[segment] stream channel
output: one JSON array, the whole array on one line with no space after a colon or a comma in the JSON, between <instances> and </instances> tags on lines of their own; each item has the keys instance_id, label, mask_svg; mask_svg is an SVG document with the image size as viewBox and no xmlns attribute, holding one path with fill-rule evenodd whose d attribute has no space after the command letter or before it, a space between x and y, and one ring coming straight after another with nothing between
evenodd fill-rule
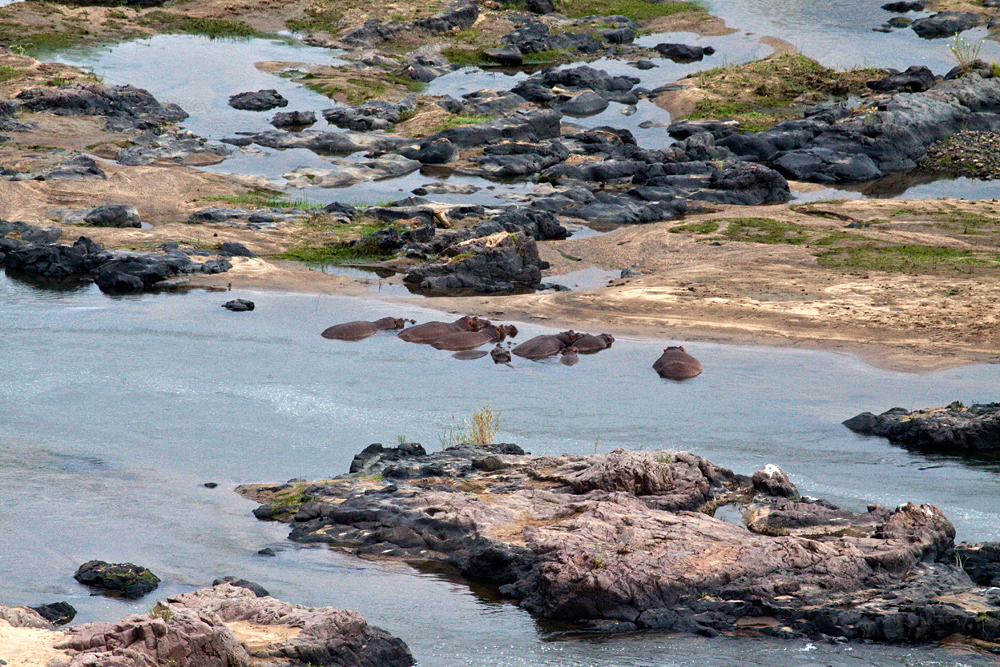
<instances>
[{"instance_id":1,"label":"stream channel","mask_svg":"<svg viewBox=\"0 0 1000 667\"><path fill-rule=\"evenodd\" d=\"M394 444L400 435L436 450L465 416L486 404L501 412L500 438L537 454L661 448L688 449L743 474L776 462L807 495L822 496L856 511L871 503L929 502L941 508L957 527L959 541L1000 540L1000 462L921 455L851 433L839 423L860 411L996 400L1000 366L968 366L923 376L875 369L846 354L788 349L685 343L706 367L703 377L681 384L660 380L649 367L667 341L619 338L614 347L571 368L548 362L494 366L488 358L464 363L428 347L405 344L388 333L354 344L326 341L317 334L332 323L394 315L426 321L442 314L409 304L302 294L187 292L109 298L90 286L56 292L0 276L0 603L27 605L66 599L80 611L76 622L113 619L150 608L155 598L194 589L228 573L258 582L284 601L359 609L369 621L405 639L422 666L519 665L779 665L988 665L988 658L937 648L691 637L679 635L581 636L537 621L519 608L446 573L420 571L398 564L358 560L327 547L290 544L286 526L255 521L252 505L231 492L236 483L330 477L345 472L354 454L373 441ZM212 140L267 128L270 115L235 111L226 105L229 94L274 87L291 101L286 110L322 110L332 102L286 79L256 70L259 60L333 64L337 54L280 40L212 41L192 36L162 36L116 46L59 53L52 58L92 70L111 83L129 83L149 89L162 102L176 102L192 115L182 126ZM909 29L885 35L870 30L890 17L876 1L709 0L712 11L743 31L719 38L677 34L644 37L642 43L674 41L716 46L717 55L685 66L661 59L649 73L606 59L592 65L641 77L650 89L697 70L766 56L760 36L777 35L826 65L929 66L940 75L952 66L945 40L921 41ZM158 591L137 603L91 595L71 578L78 565L92 558L146 565L164 580ZM307 151L240 151L211 171L262 175L280 184L281 174L300 166L325 166L324 159ZM372 202L402 197L439 176L418 174L334 191L311 188L290 194L310 200ZM661 127L641 129L640 122L669 123L669 115L646 101L629 117L617 105L579 124L629 127L645 147L670 143ZM428 93L458 95L485 87L508 89L524 76L467 68L433 81ZM489 203L530 189L530 184L503 185L451 176L485 187L473 196L443 195L444 202ZM916 185L924 197L996 193L993 185L963 179ZM218 306L237 295L257 302L253 313L231 313ZM549 330L521 322L519 341ZM982 49L985 60L1000 60L1000 45L990 41ZM914 196L905 184L891 189L890 196ZM268 545L278 552L273 559L256 554ZM826 189L823 196L864 196Z\"/></svg>"}]
</instances>

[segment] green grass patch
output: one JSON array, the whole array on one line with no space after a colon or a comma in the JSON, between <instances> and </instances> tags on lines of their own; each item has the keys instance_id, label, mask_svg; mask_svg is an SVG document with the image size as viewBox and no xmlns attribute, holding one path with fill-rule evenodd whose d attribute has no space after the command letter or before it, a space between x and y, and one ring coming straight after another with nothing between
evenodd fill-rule
<instances>
[{"instance_id":1,"label":"green grass patch","mask_svg":"<svg viewBox=\"0 0 1000 667\"><path fill-rule=\"evenodd\" d=\"M138 23L145 26L153 27L162 32L169 32L202 35L212 38L247 38L260 37L265 35L244 22L224 19L198 18L157 10L144 14L138 18Z\"/></svg>"},{"instance_id":2,"label":"green grass patch","mask_svg":"<svg viewBox=\"0 0 1000 667\"><path fill-rule=\"evenodd\" d=\"M710 234L718 230L719 226L718 221L713 220L709 220L696 223L692 223L679 225L673 227L668 230L671 233L675 233Z\"/></svg>"},{"instance_id":3,"label":"green grass patch","mask_svg":"<svg viewBox=\"0 0 1000 667\"><path fill-rule=\"evenodd\" d=\"M705 6L700 2L695 1L654 3L643 0L559 0L556 4L556 11L570 18L580 18L593 15L611 16L616 15L623 15L635 21L649 20L689 12L707 13Z\"/></svg>"},{"instance_id":4,"label":"green grass patch","mask_svg":"<svg viewBox=\"0 0 1000 667\"><path fill-rule=\"evenodd\" d=\"M313 210L323 209L324 205L304 200L289 200L262 193L250 192L237 195L222 195L205 197L205 201L218 201L240 206L255 207L278 208Z\"/></svg>"},{"instance_id":5,"label":"green grass patch","mask_svg":"<svg viewBox=\"0 0 1000 667\"><path fill-rule=\"evenodd\" d=\"M432 133L451 128L487 122L495 120L498 116L487 114L455 114L435 127L428 129Z\"/></svg>"},{"instance_id":6,"label":"green grass patch","mask_svg":"<svg viewBox=\"0 0 1000 667\"><path fill-rule=\"evenodd\" d=\"M0 82L4 82L16 79L22 74L21 70L8 65L0 66Z\"/></svg>"},{"instance_id":7,"label":"green grass patch","mask_svg":"<svg viewBox=\"0 0 1000 667\"><path fill-rule=\"evenodd\" d=\"M382 253L372 244L361 244L350 246L343 244L330 244L319 246L303 245L293 248L278 256L277 259L293 260L313 264L333 264L372 263L388 259L391 255Z\"/></svg>"},{"instance_id":8,"label":"green grass patch","mask_svg":"<svg viewBox=\"0 0 1000 667\"><path fill-rule=\"evenodd\" d=\"M724 235L733 241L769 244L783 244L800 245L806 243L808 236L805 230L800 226L767 218L740 218L720 219L716 222L724 222L728 224Z\"/></svg>"},{"instance_id":9,"label":"green grass patch","mask_svg":"<svg viewBox=\"0 0 1000 667\"><path fill-rule=\"evenodd\" d=\"M64 50L95 39L88 29L81 26L64 26L61 30L48 32L42 31L32 33L32 28L12 23L6 23L0 18L0 43L8 44L17 52L35 56L41 54Z\"/></svg>"},{"instance_id":10,"label":"green grass patch","mask_svg":"<svg viewBox=\"0 0 1000 667\"><path fill-rule=\"evenodd\" d=\"M915 245L903 245L869 246L842 248L816 254L818 265L830 268L839 268L873 270L886 272L921 273L936 271L953 271L970 273L976 268L1000 269L1000 256L976 254L971 251L942 247Z\"/></svg>"}]
</instances>

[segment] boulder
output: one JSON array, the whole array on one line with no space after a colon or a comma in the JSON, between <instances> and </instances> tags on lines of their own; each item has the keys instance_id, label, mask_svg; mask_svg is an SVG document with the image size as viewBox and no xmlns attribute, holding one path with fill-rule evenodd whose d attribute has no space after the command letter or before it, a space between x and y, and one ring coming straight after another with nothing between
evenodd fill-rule
<instances>
[{"instance_id":1,"label":"boulder","mask_svg":"<svg viewBox=\"0 0 1000 667\"><path fill-rule=\"evenodd\" d=\"M141 219L138 211L134 206L121 204L114 204L97 207L88 211L83 218L85 224L100 227L135 228L141 228Z\"/></svg>"},{"instance_id":2,"label":"boulder","mask_svg":"<svg viewBox=\"0 0 1000 667\"><path fill-rule=\"evenodd\" d=\"M896 12L924 11L925 3L921 0L895 0L897 1L890 2L881 6L881 8L887 11Z\"/></svg>"},{"instance_id":3,"label":"boulder","mask_svg":"<svg viewBox=\"0 0 1000 667\"><path fill-rule=\"evenodd\" d=\"M910 26L919 36L928 39L949 37L981 24L984 19L979 14L970 12L962 12L947 11L937 13L929 17L914 20Z\"/></svg>"},{"instance_id":4,"label":"boulder","mask_svg":"<svg viewBox=\"0 0 1000 667\"><path fill-rule=\"evenodd\" d=\"M653 49L666 58L679 62L692 62L702 60L705 55L712 55L716 50L712 47L707 47L693 46L676 43L662 43L654 46Z\"/></svg>"},{"instance_id":5,"label":"boulder","mask_svg":"<svg viewBox=\"0 0 1000 667\"><path fill-rule=\"evenodd\" d=\"M49 181L56 180L73 180L106 179L106 173L98 167L94 159L85 155L78 155L62 163L53 169L38 176L37 180Z\"/></svg>"},{"instance_id":6,"label":"boulder","mask_svg":"<svg viewBox=\"0 0 1000 667\"><path fill-rule=\"evenodd\" d=\"M585 117L595 115L602 112L608 108L609 104L605 98L592 91L585 91L558 105L556 109L565 114L577 117Z\"/></svg>"},{"instance_id":7,"label":"boulder","mask_svg":"<svg viewBox=\"0 0 1000 667\"><path fill-rule=\"evenodd\" d=\"M507 45L502 47L486 49L483 54L488 58L502 65L513 66L520 66L523 62L523 55L516 45Z\"/></svg>"},{"instance_id":8,"label":"boulder","mask_svg":"<svg viewBox=\"0 0 1000 667\"><path fill-rule=\"evenodd\" d=\"M263 597L271 595L268 591L256 583L232 576L225 576L214 580L212 586L218 586L225 584L229 584L235 587L243 588L252 592L257 597Z\"/></svg>"},{"instance_id":9,"label":"boulder","mask_svg":"<svg viewBox=\"0 0 1000 667\"><path fill-rule=\"evenodd\" d=\"M264 111L279 107L284 107L288 105L288 100L282 96L274 89L266 89L262 90L241 93L230 96L228 105L238 110L259 111Z\"/></svg>"},{"instance_id":10,"label":"boulder","mask_svg":"<svg viewBox=\"0 0 1000 667\"><path fill-rule=\"evenodd\" d=\"M235 312L242 312L253 311L255 308L255 302L243 299L235 299L227 302L221 306L229 310Z\"/></svg>"},{"instance_id":11,"label":"boulder","mask_svg":"<svg viewBox=\"0 0 1000 667\"><path fill-rule=\"evenodd\" d=\"M779 467L772 464L768 464L753 474L752 481L755 492L767 495L788 498L795 500L799 498L798 490L788 477Z\"/></svg>"},{"instance_id":12,"label":"boulder","mask_svg":"<svg viewBox=\"0 0 1000 667\"><path fill-rule=\"evenodd\" d=\"M303 127L311 125L317 121L315 113L311 111L304 112L300 111L293 111L291 112L277 112L270 122L270 124L277 128L296 127Z\"/></svg>"},{"instance_id":13,"label":"boulder","mask_svg":"<svg viewBox=\"0 0 1000 667\"><path fill-rule=\"evenodd\" d=\"M884 78L874 81L867 82L867 87L878 92L923 92L934 86L936 82L934 74L926 66L912 66L903 72L891 74Z\"/></svg>"},{"instance_id":14,"label":"boulder","mask_svg":"<svg viewBox=\"0 0 1000 667\"><path fill-rule=\"evenodd\" d=\"M846 427L859 434L884 437L897 444L918 449L951 454L973 453L983 451L1000 450L1000 403L974 404L967 407L958 401L945 407L910 411L896 407L878 415L865 412L843 422Z\"/></svg>"},{"instance_id":15,"label":"boulder","mask_svg":"<svg viewBox=\"0 0 1000 667\"><path fill-rule=\"evenodd\" d=\"M62 625L70 622L75 618L77 611L73 606L65 602L58 602L30 607L47 621L55 625Z\"/></svg>"},{"instance_id":16,"label":"boulder","mask_svg":"<svg viewBox=\"0 0 1000 667\"><path fill-rule=\"evenodd\" d=\"M336 126L357 131L388 130L401 121L404 114L412 111L415 107L414 100L409 98L401 102L389 102L381 100L371 100L353 107L345 106L324 110L323 115L328 122Z\"/></svg>"},{"instance_id":17,"label":"boulder","mask_svg":"<svg viewBox=\"0 0 1000 667\"><path fill-rule=\"evenodd\" d=\"M478 4L475 0L458 0L447 5L444 9L433 16L412 22L414 27L438 34L469 29L475 22L479 15Z\"/></svg>"},{"instance_id":18,"label":"boulder","mask_svg":"<svg viewBox=\"0 0 1000 667\"><path fill-rule=\"evenodd\" d=\"M146 90L129 86L114 86L96 83L78 83L74 82L60 87L37 87L24 89L15 98L18 107L25 110L71 116L83 115L90 116L103 116L108 118L107 128L114 131L157 128L161 123L176 122L187 118L187 114L175 104L162 105Z\"/></svg>"},{"instance_id":19,"label":"boulder","mask_svg":"<svg viewBox=\"0 0 1000 667\"><path fill-rule=\"evenodd\" d=\"M817 182L855 182L872 180L881 177L882 173L871 158L863 153L844 153L825 148L809 148L781 154L770 163L773 168L788 178L795 180Z\"/></svg>"},{"instance_id":20,"label":"boulder","mask_svg":"<svg viewBox=\"0 0 1000 667\"><path fill-rule=\"evenodd\" d=\"M127 598L136 599L156 589L161 580L146 568L131 563L113 564L96 560L91 560L80 566L74 575L74 579L85 585Z\"/></svg>"},{"instance_id":21,"label":"boulder","mask_svg":"<svg viewBox=\"0 0 1000 667\"><path fill-rule=\"evenodd\" d=\"M463 289L481 293L510 292L514 290L516 285L535 285L541 280L540 265L536 243L533 238L506 232L500 232L489 236L470 239L449 247L446 258L408 269L403 279L406 283L415 283L422 289L435 291Z\"/></svg>"},{"instance_id":22,"label":"boulder","mask_svg":"<svg viewBox=\"0 0 1000 667\"><path fill-rule=\"evenodd\" d=\"M255 257L254 253L249 250L245 245L237 242L227 241L222 244L219 250L219 256L238 256L251 258Z\"/></svg>"}]
</instances>

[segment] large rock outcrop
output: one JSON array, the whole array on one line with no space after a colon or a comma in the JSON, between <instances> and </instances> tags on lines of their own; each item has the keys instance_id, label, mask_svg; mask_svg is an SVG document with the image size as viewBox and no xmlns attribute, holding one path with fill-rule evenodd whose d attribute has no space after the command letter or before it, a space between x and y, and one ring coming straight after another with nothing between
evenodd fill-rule
<instances>
[{"instance_id":1,"label":"large rock outcrop","mask_svg":"<svg viewBox=\"0 0 1000 667\"><path fill-rule=\"evenodd\" d=\"M1000 635L1000 591L977 588L951 552L955 530L934 506L906 504L892 510L876 506L859 515L820 500L802 499L787 477L773 466L751 481L689 452L635 452L623 450L592 456L529 457L513 445L465 446L434 453L374 462L360 473L300 487L240 487L241 494L267 503L289 490L301 491L303 503L291 519L293 541L336 543L360 554L449 563L468 576L492 580L502 593L542 617L575 622L596 630L672 629L710 635L722 632L758 632L782 637L827 635L887 641L927 641L959 633L990 640ZM740 503L746 527L712 518L718 506ZM281 513L260 511L257 516L288 516L288 507ZM383 476L373 488L371 474Z\"/></svg>"},{"instance_id":2,"label":"large rock outcrop","mask_svg":"<svg viewBox=\"0 0 1000 667\"><path fill-rule=\"evenodd\" d=\"M879 415L865 412L843 422L846 427L859 434L886 437L892 442L914 448L954 454L971 453L1000 449L1000 403L974 404L967 407L958 401L945 407L933 408L910 411L899 407L893 408Z\"/></svg>"}]
</instances>

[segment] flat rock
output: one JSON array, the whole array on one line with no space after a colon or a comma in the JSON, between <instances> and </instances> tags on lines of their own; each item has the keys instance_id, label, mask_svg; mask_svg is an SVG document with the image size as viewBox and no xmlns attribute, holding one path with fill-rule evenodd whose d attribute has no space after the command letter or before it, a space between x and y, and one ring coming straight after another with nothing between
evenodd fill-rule
<instances>
[{"instance_id":1,"label":"flat rock","mask_svg":"<svg viewBox=\"0 0 1000 667\"><path fill-rule=\"evenodd\" d=\"M886 437L892 442L909 447L951 454L973 453L980 451L1000 450L1000 403L974 404L967 407L958 402L945 407L909 411L902 408L893 408L879 415L864 412L842 423L856 433Z\"/></svg>"}]
</instances>

